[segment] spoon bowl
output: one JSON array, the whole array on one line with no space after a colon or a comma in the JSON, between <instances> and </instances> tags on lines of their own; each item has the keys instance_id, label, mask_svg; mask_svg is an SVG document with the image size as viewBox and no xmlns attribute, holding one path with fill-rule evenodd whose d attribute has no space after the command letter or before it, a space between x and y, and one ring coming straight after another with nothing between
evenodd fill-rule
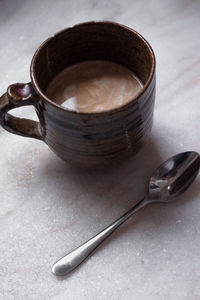
<instances>
[{"instance_id":1,"label":"spoon bowl","mask_svg":"<svg viewBox=\"0 0 200 300\"><path fill-rule=\"evenodd\" d=\"M172 157L158 167L153 173L150 179L149 188L149 193L148 197L149 201L168 202L179 196L187 190L195 179L199 171L200 165L200 155L196 152L189 151L187 152L180 153Z\"/></svg>"}]
</instances>

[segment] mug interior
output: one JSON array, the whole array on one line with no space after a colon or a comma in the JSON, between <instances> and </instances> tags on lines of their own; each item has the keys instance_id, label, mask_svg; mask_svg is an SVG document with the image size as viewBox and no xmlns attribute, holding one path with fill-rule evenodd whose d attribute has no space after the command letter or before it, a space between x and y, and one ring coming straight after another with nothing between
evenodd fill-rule
<instances>
[{"instance_id":1,"label":"mug interior","mask_svg":"<svg viewBox=\"0 0 200 300\"><path fill-rule=\"evenodd\" d=\"M104 60L120 64L135 73L143 84L142 93L149 83L154 72L155 64L155 60L153 52L150 46L142 36L136 32L122 25L110 22L91 22L87 23L83 23L70 28L68 28L58 33L54 36L46 40L37 50L33 58L31 66L31 74L36 90L47 100L56 105L53 101L45 96L46 89L53 78L66 67L85 61L92 60Z\"/></svg>"}]
</instances>

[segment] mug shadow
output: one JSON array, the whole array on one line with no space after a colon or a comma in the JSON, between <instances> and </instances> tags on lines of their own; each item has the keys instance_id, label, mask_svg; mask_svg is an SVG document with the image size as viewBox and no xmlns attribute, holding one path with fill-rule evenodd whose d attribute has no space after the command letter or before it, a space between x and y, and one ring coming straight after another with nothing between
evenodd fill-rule
<instances>
[{"instance_id":1,"label":"mug shadow","mask_svg":"<svg viewBox=\"0 0 200 300\"><path fill-rule=\"evenodd\" d=\"M124 208L128 207L141 199L141 197L144 197L148 189L148 182L153 170L163 161L162 155L158 152L156 144L152 136L143 148L133 156L118 164L99 170L88 170L77 168L62 161L57 159L51 161L51 164L43 165L43 173L47 176L49 182L53 181L57 177L61 178L60 185L63 186L63 183L67 181L67 185L70 186L71 191L79 191L79 194L86 196L80 200L85 202L86 206L90 204L99 208L105 208L103 213L109 216L112 208L117 207L117 211L123 211ZM64 204L63 199L57 198L56 201L62 201L63 206ZM78 197L73 200L79 200Z\"/></svg>"}]
</instances>

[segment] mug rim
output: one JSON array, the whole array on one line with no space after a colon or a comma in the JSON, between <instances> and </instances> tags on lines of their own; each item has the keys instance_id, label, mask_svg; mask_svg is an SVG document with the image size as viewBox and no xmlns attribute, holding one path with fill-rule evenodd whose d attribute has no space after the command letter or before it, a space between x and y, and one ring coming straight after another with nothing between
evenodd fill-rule
<instances>
[{"instance_id":1,"label":"mug rim","mask_svg":"<svg viewBox=\"0 0 200 300\"><path fill-rule=\"evenodd\" d=\"M110 21L92 21L88 22L83 22L70 27L68 27L57 32L52 36L48 38L37 48L31 61L30 69L30 73L31 81L33 85L34 88L39 95L42 100L62 111L64 111L72 114L83 115L102 115L106 114L113 113L120 111L128 106L132 103L137 101L145 92L149 86L152 81L153 77L155 73L156 64L156 60L154 52L151 46L148 42L143 36L133 29L129 27L119 23ZM45 95L40 88L35 75L35 61L41 50L50 40L56 38L54 37L60 34L61 34L67 30L70 29L83 25L88 25L91 24L108 24L116 26L131 32L138 36L146 45L147 46L151 56L152 64L151 70L147 80L140 91L137 96L131 99L126 103L119 106L118 107L103 111L97 112L80 112L63 107L62 106L57 104Z\"/></svg>"}]
</instances>

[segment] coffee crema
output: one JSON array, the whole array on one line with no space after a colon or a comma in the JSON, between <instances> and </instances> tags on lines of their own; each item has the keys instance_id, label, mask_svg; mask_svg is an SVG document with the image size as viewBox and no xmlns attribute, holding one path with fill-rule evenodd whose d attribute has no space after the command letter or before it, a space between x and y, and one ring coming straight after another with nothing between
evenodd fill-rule
<instances>
[{"instance_id":1,"label":"coffee crema","mask_svg":"<svg viewBox=\"0 0 200 300\"><path fill-rule=\"evenodd\" d=\"M91 61L87 61L76 64L66 68L57 75L56 75L47 88L46 92L46 96L54 102L62 107L75 111L87 113L107 111L118 107L125 104L137 96L143 86L138 77L127 68L116 63L100 60L95 60Z\"/></svg>"}]
</instances>

